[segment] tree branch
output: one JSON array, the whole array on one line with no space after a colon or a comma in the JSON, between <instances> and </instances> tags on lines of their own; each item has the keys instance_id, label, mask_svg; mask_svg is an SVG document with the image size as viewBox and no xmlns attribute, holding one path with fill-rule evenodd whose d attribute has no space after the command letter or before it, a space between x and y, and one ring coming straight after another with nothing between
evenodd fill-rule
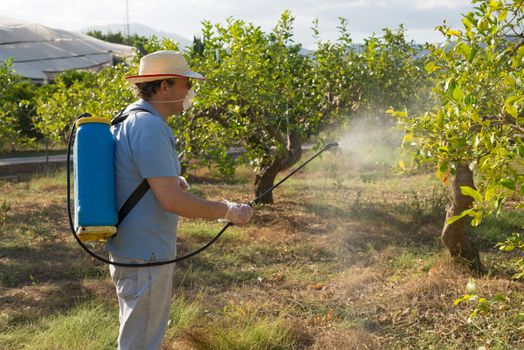
<instances>
[{"instance_id":1,"label":"tree branch","mask_svg":"<svg viewBox=\"0 0 524 350\"><path fill-rule=\"evenodd\" d=\"M282 134L281 134L275 126L271 125L264 125L264 128L278 143L283 145L286 144L286 141Z\"/></svg>"},{"instance_id":2,"label":"tree branch","mask_svg":"<svg viewBox=\"0 0 524 350\"><path fill-rule=\"evenodd\" d=\"M219 108L215 108L213 109L207 109L204 115L209 118L216 121L220 124L225 128L229 128L229 126L227 122L222 116L222 115L225 111L223 109Z\"/></svg>"}]
</instances>

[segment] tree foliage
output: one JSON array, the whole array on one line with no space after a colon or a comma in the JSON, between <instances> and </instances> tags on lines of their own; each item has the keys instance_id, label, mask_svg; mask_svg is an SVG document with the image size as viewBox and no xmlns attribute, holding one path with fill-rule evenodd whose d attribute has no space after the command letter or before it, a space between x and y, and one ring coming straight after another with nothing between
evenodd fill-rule
<instances>
[{"instance_id":1,"label":"tree foliage","mask_svg":"<svg viewBox=\"0 0 524 350\"><path fill-rule=\"evenodd\" d=\"M81 113L88 112L95 116L111 118L120 110L133 101L134 97L124 77L131 74L131 68L122 65L102 69L100 72L77 71L65 72L56 77L54 83L47 88L46 93L40 95L37 105L37 114L34 120L35 125L41 133L46 135L52 142L66 142L70 126L75 117Z\"/></svg>"},{"instance_id":2,"label":"tree foliage","mask_svg":"<svg viewBox=\"0 0 524 350\"><path fill-rule=\"evenodd\" d=\"M142 56L148 53L146 46L149 41L150 41L147 37L138 35L139 34L134 33L128 37L126 37L120 32L114 33L110 31L106 33L99 30L93 30L85 33L88 35L101 40L113 43L128 45L132 46L136 48L140 56Z\"/></svg>"},{"instance_id":3,"label":"tree foliage","mask_svg":"<svg viewBox=\"0 0 524 350\"><path fill-rule=\"evenodd\" d=\"M322 100L324 91L320 91L314 79L314 66L311 58L299 54L300 45L293 45L292 36L293 17L286 11L272 32L265 33L253 24L229 18L225 25L218 24L214 26L209 22L203 22L203 50L191 54L190 61L194 69L203 73L208 79L199 86L198 93L199 97L191 116L196 116L200 124L198 141L222 144L222 150L235 143L246 147L248 157L254 166L263 167L270 163L275 155L287 153L289 138L295 138L298 143L316 130L317 125L327 118L317 103ZM208 126L219 133L208 132ZM274 156L271 151L272 146L277 149ZM196 141L194 132L192 142ZM215 139L219 134L221 140ZM205 150L209 147L198 148Z\"/></svg>"},{"instance_id":4,"label":"tree foliage","mask_svg":"<svg viewBox=\"0 0 524 350\"><path fill-rule=\"evenodd\" d=\"M371 38L366 42L364 52L357 52L347 29L347 21L341 18L339 27L340 37L334 42L322 42L319 38L318 21L313 22L313 34L317 40L318 49L313 52L304 52L299 44L293 42L293 15L285 11L271 32L266 33L253 24L229 18L224 25L203 22L202 39L197 40L187 59L194 69L204 74L209 79L198 86L198 99L193 110L185 116L184 138L187 150L194 158L208 161L209 150L214 150L214 159L220 161L223 169L233 169L236 162L227 159L226 152L230 146L243 146L247 151L245 156L257 173L256 193L260 193L272 184L277 173L290 167L300 159L302 145L326 129L340 125L364 104L403 106L416 92L419 85L414 80L423 80L426 74L417 67L414 57L415 48L406 42L402 26L397 32L387 30L384 36Z\"/></svg>"},{"instance_id":5,"label":"tree foliage","mask_svg":"<svg viewBox=\"0 0 524 350\"><path fill-rule=\"evenodd\" d=\"M363 68L361 105L365 109L384 113L388 108L408 108L411 112L421 111L431 102L429 98L430 82L424 68L423 46L406 39L404 26L400 25L396 31L384 28L382 36L373 35L369 38L365 39L362 52L359 56Z\"/></svg>"},{"instance_id":6,"label":"tree foliage","mask_svg":"<svg viewBox=\"0 0 524 350\"><path fill-rule=\"evenodd\" d=\"M147 54L163 49L170 50L179 50L179 45L170 38L164 37L160 39L155 35L149 37L141 36L135 33L126 38L121 32L114 33L110 31L105 33L99 30L93 30L86 33L88 35L101 40L109 42L133 46L138 51L132 63L138 64L140 58Z\"/></svg>"},{"instance_id":7,"label":"tree foliage","mask_svg":"<svg viewBox=\"0 0 524 350\"><path fill-rule=\"evenodd\" d=\"M15 72L12 67L12 59L0 63L0 148L5 145L12 143L24 143L31 142L34 138L39 136L33 127L31 121L31 117L35 110L34 101L36 93L34 85Z\"/></svg>"},{"instance_id":8,"label":"tree foliage","mask_svg":"<svg viewBox=\"0 0 524 350\"><path fill-rule=\"evenodd\" d=\"M141 57L139 53L132 62L119 64L101 70L97 72L85 71L69 71L59 74L51 85L45 86L43 92L39 94L37 101L37 112L33 121L36 128L54 142L65 142L72 122L77 115L87 112L95 116L111 118L120 110L136 99L129 83L124 80L125 76L137 74L138 68L138 62ZM144 52L148 53L164 49L178 50L178 45L171 40L166 38L159 40L154 37L143 43Z\"/></svg>"},{"instance_id":9,"label":"tree foliage","mask_svg":"<svg viewBox=\"0 0 524 350\"><path fill-rule=\"evenodd\" d=\"M504 205L522 209L524 194L524 92L524 18L523 0L473 0L474 10L462 17L462 29L454 29L444 25L437 27L449 39L444 47L433 47L426 68L435 78L434 92L437 100L436 108L417 117L410 117L407 112L392 112L406 126L404 145L414 153L415 164L426 162L436 166L438 177L445 182L451 177L453 198L449 208L442 234L443 241L454 259L466 260L469 266L480 272L484 270L480 261L478 250L465 232L465 225L470 222L474 227L481 223L483 215L495 212L500 213Z\"/></svg>"},{"instance_id":10,"label":"tree foliage","mask_svg":"<svg viewBox=\"0 0 524 350\"><path fill-rule=\"evenodd\" d=\"M520 0L510 1L474 0L475 10L463 16L461 29L454 29L444 25L437 28L449 39L445 46L432 48L426 68L435 78L434 92L439 103L433 110L415 117L410 117L404 112L395 113L406 128L405 147L414 151L417 162L428 162L436 165L438 177L445 181L449 175L453 175L459 162L466 164L475 172L478 189L464 188L462 193L475 198L475 208L464 213L474 218L473 225L479 224L483 213L501 210L504 200L514 207L522 207L524 170L524 35L523 30L524 2Z\"/></svg>"},{"instance_id":11,"label":"tree foliage","mask_svg":"<svg viewBox=\"0 0 524 350\"><path fill-rule=\"evenodd\" d=\"M193 47L187 50L186 59L194 70L204 74L208 80L194 84L198 95L191 110L168 121L178 138L184 164L191 159L219 170L224 175L232 176L236 165L248 161L257 173L255 191L259 193L273 184L276 175L294 164L301 158L303 142L310 141L322 143L317 136L327 129L338 130L359 108L379 109L381 115L387 107L405 107L420 92L426 77L416 59L418 47L406 41L403 26L395 31L384 29L384 34L367 39L361 50L353 44L345 19L340 18L339 38L333 42L319 40L318 20L313 23L313 34L317 40L317 50L306 51L293 41L293 16L286 10L270 33L253 24L229 17L224 24L213 24L204 20L201 38L195 38ZM40 99L37 125L42 132L52 135L54 140L63 140L68 126L74 116L85 111L98 115L109 116L131 100L132 96L123 78L125 73L136 72L141 53L127 66L106 69L98 73L69 73L58 77L48 97ZM145 54L162 49L178 49L177 44L166 38L159 40L154 37L141 44ZM247 151L238 159L227 155L232 146L241 147ZM114 38L95 33L97 37L120 42L121 36Z\"/></svg>"}]
</instances>

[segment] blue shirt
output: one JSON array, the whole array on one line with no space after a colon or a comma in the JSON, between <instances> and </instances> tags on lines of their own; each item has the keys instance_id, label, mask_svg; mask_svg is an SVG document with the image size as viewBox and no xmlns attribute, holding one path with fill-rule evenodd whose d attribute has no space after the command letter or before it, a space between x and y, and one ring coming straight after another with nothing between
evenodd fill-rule
<instances>
[{"instance_id":1,"label":"blue shirt","mask_svg":"<svg viewBox=\"0 0 524 350\"><path fill-rule=\"evenodd\" d=\"M132 112L125 121L110 128L116 142L115 150L116 192L117 209L120 209L124 203L142 181L146 178L173 176L179 176L181 169L175 145L176 140L171 129L163 118L153 106L144 100L139 100L126 108L126 111L139 107L150 112ZM107 243L107 250L114 255L130 258L149 260L153 254L157 260L173 259L176 255L176 235L178 220L178 216L163 209L155 197L151 189L149 189L118 227L117 235L110 238Z\"/></svg>"}]
</instances>

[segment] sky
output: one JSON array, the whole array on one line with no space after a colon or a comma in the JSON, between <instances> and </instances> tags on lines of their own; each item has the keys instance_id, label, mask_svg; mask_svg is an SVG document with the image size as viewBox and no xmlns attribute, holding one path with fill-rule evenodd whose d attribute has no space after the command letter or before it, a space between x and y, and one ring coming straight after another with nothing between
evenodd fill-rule
<instances>
[{"instance_id":1,"label":"sky","mask_svg":"<svg viewBox=\"0 0 524 350\"><path fill-rule=\"evenodd\" d=\"M442 24L445 19L448 25L456 27L460 25L461 14L469 12L472 8L469 0L268 0L261 1L232 0L129 0L129 21L146 25L158 30L179 34L189 39L201 32L201 21L209 20L213 23L223 22L229 16L253 23L268 31L274 27L281 13L289 9L295 18L294 41L311 50L315 46L311 28L313 19L318 18L321 40L335 40L337 36L338 17L348 18L348 27L355 43L361 42L373 33L379 34L384 27L397 28L400 23L405 25L407 37L421 43L442 41L442 35L434 30L435 26ZM90 26L120 23L124 23L126 10L125 0L0 0L0 15L41 24L49 27L70 30L77 30Z\"/></svg>"}]
</instances>

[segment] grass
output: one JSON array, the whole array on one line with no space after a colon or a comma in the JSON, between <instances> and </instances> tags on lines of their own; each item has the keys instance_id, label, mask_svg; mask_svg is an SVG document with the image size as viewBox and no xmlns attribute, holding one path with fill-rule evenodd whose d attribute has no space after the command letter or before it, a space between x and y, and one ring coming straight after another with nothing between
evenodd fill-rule
<instances>
[{"instance_id":1,"label":"grass","mask_svg":"<svg viewBox=\"0 0 524 350\"><path fill-rule=\"evenodd\" d=\"M283 313L275 317L266 313L265 305L231 301L218 312L212 313L207 310L203 310L198 306L177 303L175 310L184 310L179 314L180 318L172 318L174 326L168 332L171 336L171 341L178 345L185 343L196 349L215 349L219 350L238 349L293 349L295 341L294 336L286 327Z\"/></svg>"},{"instance_id":2,"label":"grass","mask_svg":"<svg viewBox=\"0 0 524 350\"><path fill-rule=\"evenodd\" d=\"M340 156L327 153L275 190L275 205L259 205L252 223L245 228L231 227L209 250L176 265L169 327L164 342L164 349L477 349L515 349L524 347L523 318L520 312L524 297L521 283L512 280L514 255L493 249L495 243L514 231L523 233L524 217L523 212L505 211L500 217L490 217L474 230L481 248L481 258L489 273L477 279L478 294L490 298L502 292L508 299L488 314L476 317L470 324L466 321L474 306L465 304L453 305L453 301L464 294L470 273L453 264L439 242L448 190L430 175L394 176L381 165L357 168ZM59 171L25 180L0 182L0 349L114 349L118 332L118 305L107 267L84 255L69 232L65 212L65 172ZM252 198L252 173L245 168L237 170L235 182L215 179L204 169L195 170L188 176L194 192L209 199L227 199L246 202ZM178 233L178 253L183 254L204 244L219 231L223 224L213 221L181 219ZM103 254L103 245L93 244L94 249Z\"/></svg>"},{"instance_id":3,"label":"grass","mask_svg":"<svg viewBox=\"0 0 524 350\"><path fill-rule=\"evenodd\" d=\"M495 215L490 216L483 219L482 224L475 228L474 232L479 238L480 244L487 249L493 248L496 243L502 241L513 233L516 232L522 232L524 229L524 211L513 210L515 211L508 211L502 212L500 216L496 217Z\"/></svg>"},{"instance_id":4,"label":"grass","mask_svg":"<svg viewBox=\"0 0 524 350\"><path fill-rule=\"evenodd\" d=\"M95 350L116 348L116 339L118 332L118 310L111 306L95 303L91 301L86 301L68 311L43 318L36 323L32 323L19 327L5 327L0 338L0 343L7 349L65 349L76 349Z\"/></svg>"}]
</instances>

